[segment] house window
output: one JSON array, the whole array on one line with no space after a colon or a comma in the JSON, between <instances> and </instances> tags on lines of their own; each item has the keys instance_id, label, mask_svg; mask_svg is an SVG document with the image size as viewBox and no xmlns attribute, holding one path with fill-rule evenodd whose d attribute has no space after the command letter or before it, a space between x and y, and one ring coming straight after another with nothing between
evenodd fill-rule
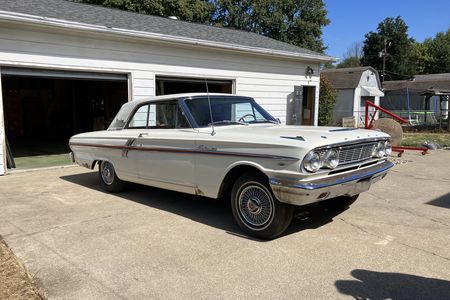
<instances>
[{"instance_id":1,"label":"house window","mask_svg":"<svg viewBox=\"0 0 450 300\"><path fill-rule=\"evenodd\" d=\"M360 101L360 105L361 107L365 107L366 101L371 101L369 102L375 103L375 97L373 96L362 96Z\"/></svg>"}]
</instances>

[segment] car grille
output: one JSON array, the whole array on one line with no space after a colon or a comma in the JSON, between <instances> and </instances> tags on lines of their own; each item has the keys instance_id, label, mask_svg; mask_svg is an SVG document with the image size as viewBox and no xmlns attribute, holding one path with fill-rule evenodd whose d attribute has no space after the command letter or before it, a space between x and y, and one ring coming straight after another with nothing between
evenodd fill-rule
<instances>
[{"instance_id":1,"label":"car grille","mask_svg":"<svg viewBox=\"0 0 450 300\"><path fill-rule=\"evenodd\" d=\"M339 154L339 165L349 164L366 160L372 158L372 152L375 146L376 146L376 142L371 142L369 143L359 144L355 145L341 146Z\"/></svg>"}]
</instances>

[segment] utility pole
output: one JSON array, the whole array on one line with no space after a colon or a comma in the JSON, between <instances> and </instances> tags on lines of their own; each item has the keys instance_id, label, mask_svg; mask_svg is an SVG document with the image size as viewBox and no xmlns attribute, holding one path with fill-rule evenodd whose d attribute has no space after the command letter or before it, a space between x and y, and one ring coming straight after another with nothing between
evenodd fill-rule
<instances>
[{"instance_id":1,"label":"utility pole","mask_svg":"<svg viewBox=\"0 0 450 300\"><path fill-rule=\"evenodd\" d=\"M383 50L379 52L379 57L382 58L383 58L383 65L382 70L381 81L382 83L385 79L386 73L385 68L386 70L386 57L388 56L387 49L388 44L387 42L387 38L384 38L384 46ZM390 41L389 43L389 47L391 45Z\"/></svg>"}]
</instances>

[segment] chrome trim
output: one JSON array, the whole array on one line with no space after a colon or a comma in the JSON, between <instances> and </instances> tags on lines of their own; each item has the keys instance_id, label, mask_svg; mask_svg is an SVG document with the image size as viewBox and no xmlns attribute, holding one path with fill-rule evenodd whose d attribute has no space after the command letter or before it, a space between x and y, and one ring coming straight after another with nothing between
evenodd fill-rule
<instances>
[{"instance_id":1,"label":"chrome trim","mask_svg":"<svg viewBox=\"0 0 450 300\"><path fill-rule=\"evenodd\" d=\"M322 146L309 150L307 153L315 151L319 152L320 151L327 150L332 148L336 148L340 152L339 147L352 146L356 146L360 144L390 140L386 137L378 137L376 138L371 138L363 139L355 141L343 142ZM346 169L355 166L361 165L367 162L369 162L372 160L369 158L358 161L350 162L343 164L339 163L339 164L334 170L326 169L322 168L315 172L311 172L306 170L303 165L306 155L305 154L300 165L300 171L304 174L322 174L327 173L331 171L337 171L341 169ZM375 159L380 159L379 157Z\"/></svg>"},{"instance_id":2,"label":"chrome trim","mask_svg":"<svg viewBox=\"0 0 450 300\"><path fill-rule=\"evenodd\" d=\"M395 165L387 160L383 162L347 172L309 181L308 178L278 177L273 177L269 178L269 183L275 195L279 201L295 205L303 205L320 201L340 196L352 196L368 190L373 183L383 178L387 171Z\"/></svg>"},{"instance_id":3,"label":"chrome trim","mask_svg":"<svg viewBox=\"0 0 450 300\"><path fill-rule=\"evenodd\" d=\"M210 150L201 147L195 148L180 148L158 147L149 147L121 145L94 144L88 143L69 143L69 146L83 147L100 148L105 148L121 150L128 150L156 152L182 153L193 154L219 155L228 156L239 156L244 157L263 158L279 160L298 161L300 158L282 156L266 154L258 154L237 152L214 150Z\"/></svg>"},{"instance_id":4,"label":"chrome trim","mask_svg":"<svg viewBox=\"0 0 450 300\"><path fill-rule=\"evenodd\" d=\"M355 141L355 140L347 142L343 142L332 144L327 145L318 147L311 150L311 151L316 150L322 150L331 148L335 147L348 146L357 145L363 143L373 142L377 142L381 140L389 140L389 138L387 137L378 137L376 138L370 138L358 140Z\"/></svg>"}]
</instances>

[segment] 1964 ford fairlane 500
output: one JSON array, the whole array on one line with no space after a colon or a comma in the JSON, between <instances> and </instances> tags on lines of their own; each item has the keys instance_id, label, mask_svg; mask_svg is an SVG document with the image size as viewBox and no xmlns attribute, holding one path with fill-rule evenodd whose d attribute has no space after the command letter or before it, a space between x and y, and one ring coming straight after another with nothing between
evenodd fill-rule
<instances>
[{"instance_id":1,"label":"1964 ford fairlane 500","mask_svg":"<svg viewBox=\"0 0 450 300\"><path fill-rule=\"evenodd\" d=\"M316 202L337 208L346 208L374 183L384 177L393 164L385 159L391 152L389 136L383 132L360 129L282 125L252 99L248 97L219 94L182 94L155 97L144 100L131 101L123 105L108 130L78 134L72 137L69 142L74 161L81 165L93 169L98 163L101 184L109 192L119 192L127 181L186 193L201 195L212 198L229 197L236 222L248 234L263 238L273 238L281 234L292 221L294 207Z\"/></svg>"}]
</instances>

